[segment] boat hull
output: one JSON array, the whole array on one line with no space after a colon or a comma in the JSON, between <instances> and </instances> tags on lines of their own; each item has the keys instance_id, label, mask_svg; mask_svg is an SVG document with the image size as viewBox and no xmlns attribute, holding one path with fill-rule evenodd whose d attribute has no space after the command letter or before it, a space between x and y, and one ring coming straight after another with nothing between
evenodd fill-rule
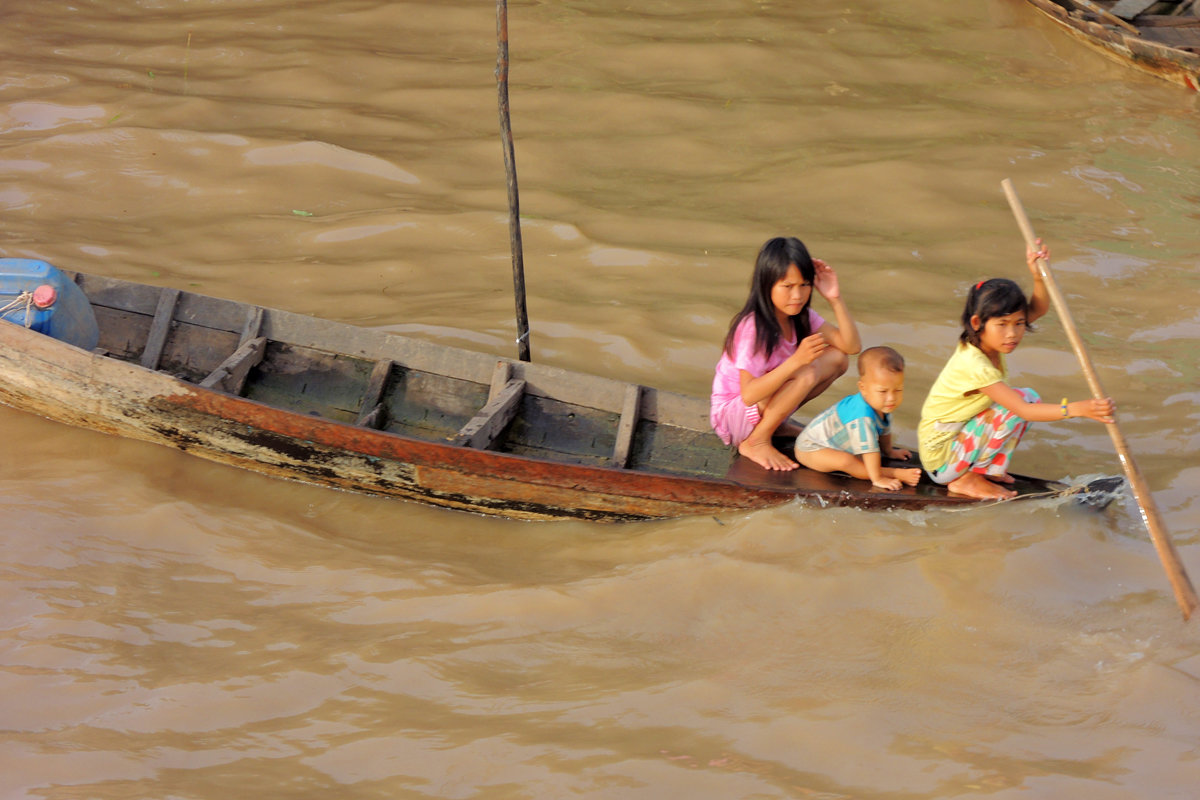
<instances>
[{"instance_id":1,"label":"boat hull","mask_svg":"<svg viewBox=\"0 0 1200 800\"><path fill-rule=\"evenodd\" d=\"M1174 46L1154 39L1154 27L1147 25L1140 36L1099 19L1063 4L1072 5L1070 0L1026 0L1033 6L1073 36L1095 50L1110 58L1149 74L1195 91L1200 90L1200 53L1193 48L1200 43L1200 28L1197 28L1196 40L1188 50L1185 46ZM1190 20L1181 17L1181 21L1191 25ZM1200 19L1191 18L1199 25Z\"/></svg>"},{"instance_id":2,"label":"boat hull","mask_svg":"<svg viewBox=\"0 0 1200 800\"><path fill-rule=\"evenodd\" d=\"M782 504L795 494L678 477L645 475L614 469L543 463L529 458L412 439L279 410L247 399L199 389L179 379L85 352L14 325L0 326L0 402L62 423L168 446L214 461L277 477L346 490L418 501L444 507L522 519L572 518L617 521L718 513L739 508L752 509Z\"/></svg>"},{"instance_id":3,"label":"boat hull","mask_svg":"<svg viewBox=\"0 0 1200 800\"><path fill-rule=\"evenodd\" d=\"M873 509L908 509L977 503L930 483L885 492L843 475L766 471L722 445L707 427L707 398L693 398L544 366L511 361L286 312L82 274L75 278L95 308L101 334L98 351L88 351L13 324L0 324L0 402L66 424L168 446L216 462L316 485L519 519L645 520L758 509L795 501ZM1025 498L1072 491L1062 484L1023 478L1017 485Z\"/></svg>"}]
</instances>

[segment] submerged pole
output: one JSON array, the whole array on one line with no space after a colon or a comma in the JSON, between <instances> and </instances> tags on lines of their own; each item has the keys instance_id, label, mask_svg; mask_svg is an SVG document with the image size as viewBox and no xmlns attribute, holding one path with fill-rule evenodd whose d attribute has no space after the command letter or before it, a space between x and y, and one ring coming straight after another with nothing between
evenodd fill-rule
<instances>
[{"instance_id":1,"label":"submerged pole","mask_svg":"<svg viewBox=\"0 0 1200 800\"><path fill-rule=\"evenodd\" d=\"M514 150L509 110L508 79L508 66L509 62L507 8L507 0L497 0L497 29L498 51L495 75L497 80L499 115L508 195L510 243L512 254L514 293L516 310L518 356L521 361L527 362L531 361L528 320L526 305L523 257L519 210L519 202Z\"/></svg>"}]
</instances>

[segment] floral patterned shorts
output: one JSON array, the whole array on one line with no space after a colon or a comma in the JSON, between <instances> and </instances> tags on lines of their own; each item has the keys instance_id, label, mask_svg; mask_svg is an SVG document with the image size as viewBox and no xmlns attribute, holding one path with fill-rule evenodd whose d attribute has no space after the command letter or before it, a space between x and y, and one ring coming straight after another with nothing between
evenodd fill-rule
<instances>
[{"instance_id":1,"label":"floral patterned shorts","mask_svg":"<svg viewBox=\"0 0 1200 800\"><path fill-rule=\"evenodd\" d=\"M997 404L993 404L966 422L954 439L947 462L929 475L938 484L947 484L961 477L969 471L995 476L1007 475L1013 451L1030 424L1009 410ZM1040 396L1032 389L1018 387L1017 391L1030 403L1040 402Z\"/></svg>"}]
</instances>

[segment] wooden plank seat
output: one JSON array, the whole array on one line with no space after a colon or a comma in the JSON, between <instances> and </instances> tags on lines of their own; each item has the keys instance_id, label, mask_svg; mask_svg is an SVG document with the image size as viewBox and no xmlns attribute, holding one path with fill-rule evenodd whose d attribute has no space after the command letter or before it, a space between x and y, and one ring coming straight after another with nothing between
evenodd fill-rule
<instances>
[{"instance_id":1,"label":"wooden plank seat","mask_svg":"<svg viewBox=\"0 0 1200 800\"><path fill-rule=\"evenodd\" d=\"M261 362L266 351L266 337L257 337L243 344L211 373L200 382L200 388L212 389L236 395L241 394L250 370Z\"/></svg>"},{"instance_id":2,"label":"wooden plank seat","mask_svg":"<svg viewBox=\"0 0 1200 800\"><path fill-rule=\"evenodd\" d=\"M525 380L513 379L508 382L496 398L490 400L451 440L452 444L479 449L488 449L516 415L526 384Z\"/></svg>"},{"instance_id":3,"label":"wooden plank seat","mask_svg":"<svg viewBox=\"0 0 1200 800\"><path fill-rule=\"evenodd\" d=\"M450 439L452 444L479 449L489 449L515 416L519 408L526 384L524 380L511 378L511 363L500 361L493 372L488 401L485 406Z\"/></svg>"},{"instance_id":4,"label":"wooden plank seat","mask_svg":"<svg viewBox=\"0 0 1200 800\"><path fill-rule=\"evenodd\" d=\"M375 364L368 382L358 416L355 425L377 429L381 428L384 422L384 406L382 402L394 362L389 359L382 359Z\"/></svg>"},{"instance_id":5,"label":"wooden plank seat","mask_svg":"<svg viewBox=\"0 0 1200 800\"><path fill-rule=\"evenodd\" d=\"M253 339L258 338L261 332L264 316L264 309L260 307L253 307L248 311L246 322L240 335L239 346L244 345Z\"/></svg>"},{"instance_id":6,"label":"wooden plank seat","mask_svg":"<svg viewBox=\"0 0 1200 800\"><path fill-rule=\"evenodd\" d=\"M623 404L613 455L610 461L610 466L622 469L627 468L634 435L640 414L642 387L632 383L626 389Z\"/></svg>"},{"instance_id":7,"label":"wooden plank seat","mask_svg":"<svg viewBox=\"0 0 1200 800\"><path fill-rule=\"evenodd\" d=\"M1129 21L1133 21L1135 17L1143 13L1152 6L1159 2L1159 0L1120 0L1115 5L1111 7L1110 13L1119 18Z\"/></svg>"},{"instance_id":8,"label":"wooden plank seat","mask_svg":"<svg viewBox=\"0 0 1200 800\"><path fill-rule=\"evenodd\" d=\"M181 293L178 289L165 288L160 292L154 316L140 362L143 367L153 370L158 368L170 329L175 309Z\"/></svg>"}]
</instances>

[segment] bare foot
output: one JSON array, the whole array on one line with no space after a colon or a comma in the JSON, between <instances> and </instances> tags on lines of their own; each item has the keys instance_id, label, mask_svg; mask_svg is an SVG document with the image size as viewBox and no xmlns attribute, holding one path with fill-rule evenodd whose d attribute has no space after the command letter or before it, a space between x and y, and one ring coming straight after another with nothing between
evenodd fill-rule
<instances>
[{"instance_id":1,"label":"bare foot","mask_svg":"<svg viewBox=\"0 0 1200 800\"><path fill-rule=\"evenodd\" d=\"M748 439L740 443L738 447L738 452L766 469L773 470L789 471L797 468L798 464L789 458L773 446L769 441L763 442L753 442Z\"/></svg>"},{"instance_id":2,"label":"bare foot","mask_svg":"<svg viewBox=\"0 0 1200 800\"><path fill-rule=\"evenodd\" d=\"M921 469L917 468L883 468L883 475L898 479L903 483L910 486L915 486L919 482L921 475Z\"/></svg>"},{"instance_id":3,"label":"bare foot","mask_svg":"<svg viewBox=\"0 0 1200 800\"><path fill-rule=\"evenodd\" d=\"M980 499L1000 500L1009 499L1016 496L1017 492L1002 488L978 473L972 472L968 473L946 485L950 492Z\"/></svg>"},{"instance_id":4,"label":"bare foot","mask_svg":"<svg viewBox=\"0 0 1200 800\"><path fill-rule=\"evenodd\" d=\"M1006 473L1001 475L994 475L986 474L985 477L994 482L1005 484L1014 484L1016 479Z\"/></svg>"}]
</instances>

